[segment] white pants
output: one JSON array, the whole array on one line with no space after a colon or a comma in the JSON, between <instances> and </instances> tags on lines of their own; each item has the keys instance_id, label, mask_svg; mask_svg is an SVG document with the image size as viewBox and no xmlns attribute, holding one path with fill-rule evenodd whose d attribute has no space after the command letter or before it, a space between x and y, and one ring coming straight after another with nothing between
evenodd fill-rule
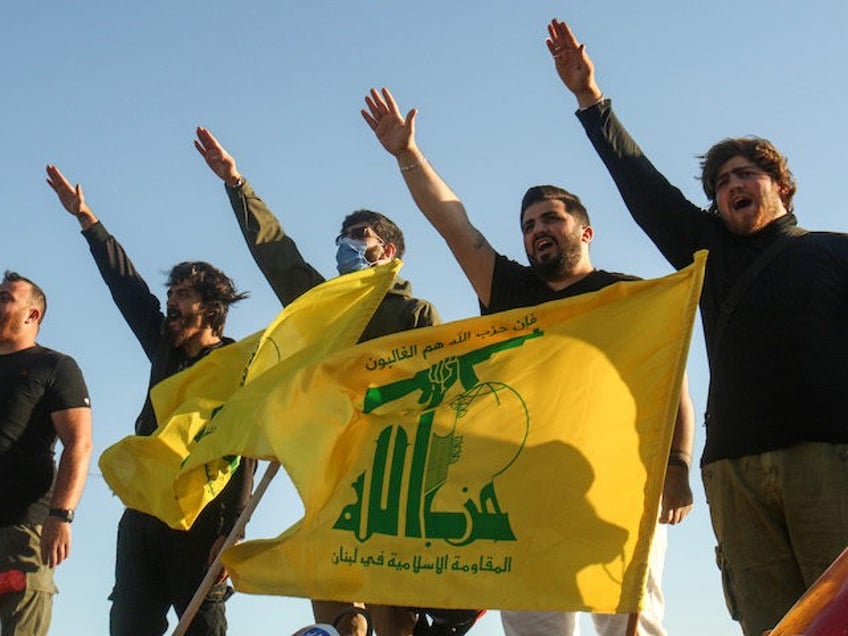
<instances>
[{"instance_id":1,"label":"white pants","mask_svg":"<svg viewBox=\"0 0 848 636\"><path fill-rule=\"evenodd\" d=\"M658 523L649 555L649 563L643 608L639 616L637 632L638 636L667 636L662 624L664 612L664 601L661 589L661 582L665 556L667 548L667 526ZM501 618L506 636L580 636L579 612L551 612L511 611L501 610ZM597 636L623 636L627 627L629 614L590 614Z\"/></svg>"}]
</instances>

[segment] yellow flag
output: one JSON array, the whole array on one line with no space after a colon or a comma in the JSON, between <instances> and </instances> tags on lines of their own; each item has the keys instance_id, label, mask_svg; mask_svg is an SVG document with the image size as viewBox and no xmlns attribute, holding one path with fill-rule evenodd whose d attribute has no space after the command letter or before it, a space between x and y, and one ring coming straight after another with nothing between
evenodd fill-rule
<instances>
[{"instance_id":1,"label":"yellow flag","mask_svg":"<svg viewBox=\"0 0 848 636\"><path fill-rule=\"evenodd\" d=\"M177 529L188 529L207 503L220 493L238 465L237 454L219 456L175 486L176 476L192 449L210 430L210 422L226 400L241 387L249 384L273 367L298 368L307 360L318 359L356 342L393 281L401 265L400 260L388 265L334 278L312 289L288 305L266 329L234 344L218 349L188 369L161 382L152 389L151 396L160 426L151 436L129 436L106 450L101 456L99 463L107 483L128 507L151 514ZM253 421L244 418L237 426L248 429L253 426Z\"/></svg>"},{"instance_id":2,"label":"yellow flag","mask_svg":"<svg viewBox=\"0 0 848 636\"><path fill-rule=\"evenodd\" d=\"M184 467L185 475L215 457L234 452L279 461L287 470L305 504L305 517L277 538L244 543L225 552L224 561L239 591L398 605L608 612L636 612L642 595L687 351L706 259L701 253L692 267L662 279L618 283L597 292L533 307L407 332L369 341L303 368L268 372L229 400L215 419L216 429L198 443ZM247 431L238 422L254 419L260 426Z\"/></svg>"}]
</instances>

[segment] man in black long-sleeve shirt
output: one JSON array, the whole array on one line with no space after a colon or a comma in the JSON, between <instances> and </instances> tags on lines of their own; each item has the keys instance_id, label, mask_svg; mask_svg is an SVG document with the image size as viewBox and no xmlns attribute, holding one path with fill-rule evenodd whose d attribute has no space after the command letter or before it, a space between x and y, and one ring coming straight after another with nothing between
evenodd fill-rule
<instances>
[{"instance_id":1,"label":"man in black long-sleeve shirt","mask_svg":"<svg viewBox=\"0 0 848 636\"><path fill-rule=\"evenodd\" d=\"M675 268L688 266L696 249L710 250L700 305L711 373L702 474L712 519L729 610L749 636L770 629L848 544L848 428L844 420L848 407L848 330L848 234L800 231L792 206L795 184L784 157L767 140L749 137L723 140L702 157L702 186L711 204L709 211L692 204L658 172L619 122L595 81L593 63L564 22L552 21L548 43L560 78L578 100L578 118L618 187L632 216Z\"/></svg>"},{"instance_id":2,"label":"man in black long-sleeve shirt","mask_svg":"<svg viewBox=\"0 0 848 636\"><path fill-rule=\"evenodd\" d=\"M151 292L118 242L97 219L85 201L80 185L73 187L55 166L48 166L48 182L56 192L63 206L79 221L96 263L119 309L140 343L151 363L149 387L190 366L214 350L234 341L222 335L229 306L245 297L221 271L204 262L186 262L176 265L169 275L166 313L162 312L159 301ZM113 635L156 636L163 634L167 627L166 613L172 605L178 616L182 615L249 498L255 461L242 459L241 466L218 497L208 504L189 530L174 530L153 516L131 509L126 510L119 524L117 544L116 581L111 597L110 631ZM198 636L218 636L226 634L225 601L229 592L222 576L204 601L186 633ZM158 426L148 392L144 406L135 424L136 435L151 435Z\"/></svg>"}]
</instances>

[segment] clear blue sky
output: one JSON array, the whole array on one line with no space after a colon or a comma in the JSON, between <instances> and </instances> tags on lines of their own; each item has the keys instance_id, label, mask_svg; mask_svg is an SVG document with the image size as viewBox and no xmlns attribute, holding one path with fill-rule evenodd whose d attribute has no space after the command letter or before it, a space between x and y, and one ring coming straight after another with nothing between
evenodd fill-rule
<instances>
[{"instance_id":1,"label":"clear blue sky","mask_svg":"<svg viewBox=\"0 0 848 636\"><path fill-rule=\"evenodd\" d=\"M848 8L844 1L718 0L709 3L656 0L650 2L437 0L427 2L243 0L239 2L46 2L5 6L2 24L2 178L6 220L0 238L1 265L31 276L47 290L50 305L40 343L73 354L84 370L95 407L95 454L129 433L143 399L149 366L102 284L75 221L62 210L43 177L45 163L56 163L72 181L82 183L92 208L123 243L152 288L163 290L164 272L179 260L196 259L215 262L253 295L232 311L227 333L240 338L262 327L280 308L239 237L224 191L192 146L195 125L209 127L237 159L241 170L280 217L308 259L327 276L334 275L333 238L345 213L362 206L383 211L398 221L407 234L408 255L403 275L451 321L477 313L474 295L447 249L412 204L392 159L380 148L358 113L370 86L390 86L403 109L418 107L418 140L428 157L464 200L473 220L497 249L522 261L517 208L525 188L536 183L557 183L582 195L597 231L591 254L595 266L650 277L667 273L670 268L634 224L574 116L574 99L560 84L544 44L546 21L555 16L568 20L595 60L600 86L613 99L619 115L658 167L694 201L705 203L697 181L697 156L721 137L752 134L768 137L788 155L799 185L795 208L804 226L845 232L844 205L834 205L848 136L844 122ZM123 509L94 469L79 509L71 559L59 568L53 635L106 634L117 521ZM672 635L739 634L726 612L713 555L714 541L697 470L692 477L697 510L671 532L666 571L667 626ZM307 600L238 595L227 604L232 634L289 633L311 621ZM280 476L248 529L251 537L273 537L300 516L300 501ZM699 414L703 410L707 381L703 342L698 326L689 361L690 383ZM490 612L474 633L487 636L501 633L497 612ZM695 450L700 454L704 432L699 425Z\"/></svg>"}]
</instances>

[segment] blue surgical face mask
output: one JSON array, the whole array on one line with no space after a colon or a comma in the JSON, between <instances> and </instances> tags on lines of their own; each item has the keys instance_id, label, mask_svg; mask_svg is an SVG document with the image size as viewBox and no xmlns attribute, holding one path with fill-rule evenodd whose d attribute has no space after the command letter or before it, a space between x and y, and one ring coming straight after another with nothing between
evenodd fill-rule
<instances>
[{"instance_id":1,"label":"blue surgical face mask","mask_svg":"<svg viewBox=\"0 0 848 636\"><path fill-rule=\"evenodd\" d=\"M366 254L368 247L366 241L342 237L337 240L338 247L336 256L337 268L340 274L344 274L369 268L374 265L367 259Z\"/></svg>"}]
</instances>

